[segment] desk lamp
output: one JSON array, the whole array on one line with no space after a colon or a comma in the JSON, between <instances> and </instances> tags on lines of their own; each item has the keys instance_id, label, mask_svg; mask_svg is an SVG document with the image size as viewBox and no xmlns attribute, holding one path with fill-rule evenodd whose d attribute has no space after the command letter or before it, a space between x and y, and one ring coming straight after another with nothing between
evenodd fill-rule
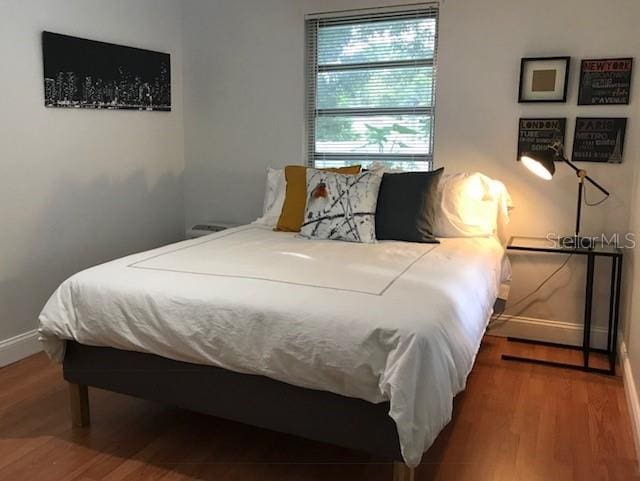
<instances>
[{"instance_id":1,"label":"desk lamp","mask_svg":"<svg viewBox=\"0 0 640 481\"><path fill-rule=\"evenodd\" d=\"M589 182L605 195L605 199L610 195L608 191L597 182L587 175L586 170L579 168L566 158L563 145L559 142L555 142L546 149L538 152L525 152L521 155L520 159L523 165L529 169L532 173L545 180L551 180L556 170L555 165L555 161L562 161L575 171L578 179L577 208L575 231L574 235L561 238L560 241L565 247L588 248L592 246L592 239L587 237L582 237L580 234L581 212L585 181Z\"/></svg>"}]
</instances>

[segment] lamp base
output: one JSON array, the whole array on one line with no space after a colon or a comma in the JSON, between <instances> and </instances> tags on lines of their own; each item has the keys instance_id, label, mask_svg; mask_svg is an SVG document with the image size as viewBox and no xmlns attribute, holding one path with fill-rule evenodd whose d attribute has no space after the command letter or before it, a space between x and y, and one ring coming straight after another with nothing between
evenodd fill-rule
<instances>
[{"instance_id":1,"label":"lamp base","mask_svg":"<svg viewBox=\"0 0 640 481\"><path fill-rule=\"evenodd\" d=\"M557 241L561 247L577 249L584 249L589 250L594 248L595 244L595 239L589 237L585 237L578 235L571 235L558 238Z\"/></svg>"}]
</instances>

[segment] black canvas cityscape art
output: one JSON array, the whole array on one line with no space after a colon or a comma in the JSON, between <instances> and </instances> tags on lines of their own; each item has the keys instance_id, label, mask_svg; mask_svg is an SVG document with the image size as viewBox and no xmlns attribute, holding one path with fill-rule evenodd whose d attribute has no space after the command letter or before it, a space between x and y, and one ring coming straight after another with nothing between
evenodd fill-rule
<instances>
[{"instance_id":1,"label":"black canvas cityscape art","mask_svg":"<svg viewBox=\"0 0 640 481\"><path fill-rule=\"evenodd\" d=\"M43 31L44 87L45 107L64 108L114 109L152 111L171 111L170 54L90 40Z\"/></svg>"}]
</instances>

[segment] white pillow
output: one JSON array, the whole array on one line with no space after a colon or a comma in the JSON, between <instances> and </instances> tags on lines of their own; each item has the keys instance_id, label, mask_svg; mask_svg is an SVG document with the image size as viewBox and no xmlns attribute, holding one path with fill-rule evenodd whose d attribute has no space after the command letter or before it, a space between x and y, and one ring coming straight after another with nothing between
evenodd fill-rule
<instances>
[{"instance_id":1,"label":"white pillow","mask_svg":"<svg viewBox=\"0 0 640 481\"><path fill-rule=\"evenodd\" d=\"M269 168L267 172L267 176L264 201L263 204L263 215L253 223L263 225L270 227L275 228L281 213L285 197L286 187L286 182L284 169L275 169Z\"/></svg>"},{"instance_id":2,"label":"white pillow","mask_svg":"<svg viewBox=\"0 0 640 481\"><path fill-rule=\"evenodd\" d=\"M311 169L307 169L307 190L308 194L304 218L299 236L314 239L340 240L350 242L371 243L376 242L375 231L375 217L378 193L382 177L382 171L369 171L356 175L347 175Z\"/></svg>"},{"instance_id":3,"label":"white pillow","mask_svg":"<svg viewBox=\"0 0 640 481\"><path fill-rule=\"evenodd\" d=\"M480 173L443 175L439 188L439 209L434 228L435 237L480 237L495 236L502 237L505 225L509 222L509 211L513 206L508 191L502 182L490 178Z\"/></svg>"}]
</instances>

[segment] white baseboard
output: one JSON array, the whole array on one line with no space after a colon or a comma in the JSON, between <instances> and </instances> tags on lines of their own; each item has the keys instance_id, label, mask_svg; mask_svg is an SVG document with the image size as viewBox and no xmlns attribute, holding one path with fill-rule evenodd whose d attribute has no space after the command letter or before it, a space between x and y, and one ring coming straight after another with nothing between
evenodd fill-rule
<instances>
[{"instance_id":1,"label":"white baseboard","mask_svg":"<svg viewBox=\"0 0 640 481\"><path fill-rule=\"evenodd\" d=\"M35 329L22 334L0 341L0 367L8 365L42 351L41 343L38 340L38 333Z\"/></svg>"},{"instance_id":2,"label":"white baseboard","mask_svg":"<svg viewBox=\"0 0 640 481\"><path fill-rule=\"evenodd\" d=\"M566 322L525 317L521 316L502 315L493 320L487 333L491 335L506 337L516 337L578 346L582 344L583 329L581 325ZM602 348L606 347L607 341L607 329L602 327L597 326L592 328L591 332L592 346L598 348Z\"/></svg>"},{"instance_id":3,"label":"white baseboard","mask_svg":"<svg viewBox=\"0 0 640 481\"><path fill-rule=\"evenodd\" d=\"M636 452L636 458L638 461L640 470L640 402L639 393L633 377L631 365L629 361L626 346L623 340L620 344L619 349L623 380L625 391L625 395L629 409Z\"/></svg>"}]
</instances>

